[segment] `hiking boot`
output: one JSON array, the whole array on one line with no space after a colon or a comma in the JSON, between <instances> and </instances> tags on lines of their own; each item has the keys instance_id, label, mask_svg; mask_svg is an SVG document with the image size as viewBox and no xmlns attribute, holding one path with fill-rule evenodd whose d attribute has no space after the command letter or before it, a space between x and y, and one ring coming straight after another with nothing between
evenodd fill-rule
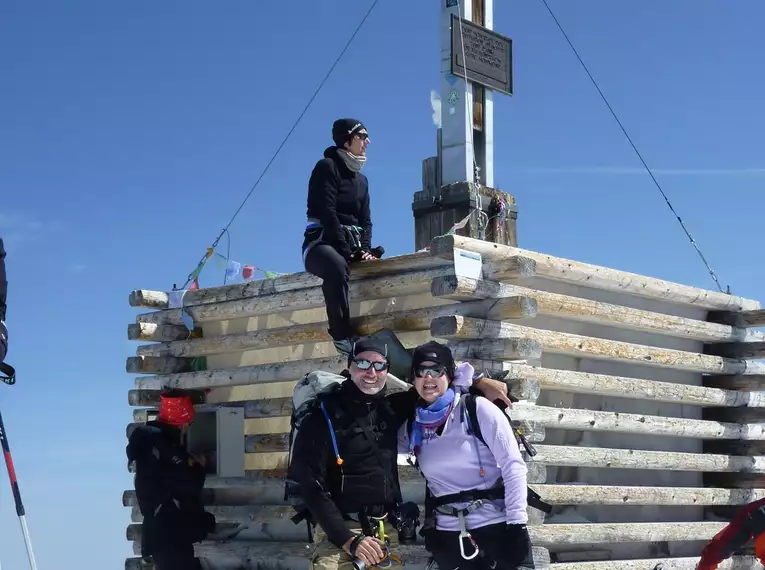
<instances>
[{"instance_id":1,"label":"hiking boot","mask_svg":"<svg viewBox=\"0 0 765 570\"><path fill-rule=\"evenodd\" d=\"M353 349L354 339L344 339L342 340L334 340L333 343L335 347L339 354L346 356L350 356Z\"/></svg>"}]
</instances>

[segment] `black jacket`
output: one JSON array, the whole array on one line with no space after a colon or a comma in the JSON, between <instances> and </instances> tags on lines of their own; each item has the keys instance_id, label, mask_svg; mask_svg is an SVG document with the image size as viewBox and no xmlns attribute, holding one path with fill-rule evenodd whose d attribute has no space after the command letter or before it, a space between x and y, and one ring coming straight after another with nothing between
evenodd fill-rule
<instances>
[{"instance_id":1,"label":"black jacket","mask_svg":"<svg viewBox=\"0 0 765 570\"><path fill-rule=\"evenodd\" d=\"M332 246L348 260L351 256L351 251L344 232L341 226L346 225L358 226L362 228L361 237L362 250L371 250L372 227L368 181L365 175L360 172L355 173L350 170L339 155L337 147L328 147L324 153L324 158L317 162L310 176L307 203L307 217L320 221L324 232L322 240ZM310 236L306 235L306 239L310 241Z\"/></svg>"},{"instance_id":2,"label":"black jacket","mask_svg":"<svg viewBox=\"0 0 765 570\"><path fill-rule=\"evenodd\" d=\"M131 435L126 450L129 463L135 461L135 490L141 512L144 517L142 527L142 555L148 556L159 550L188 545L202 540L215 528L215 517L204 509L202 495L205 479L205 469L193 460L182 445L179 429L158 421L152 421L135 429Z\"/></svg>"},{"instance_id":3,"label":"black jacket","mask_svg":"<svg viewBox=\"0 0 765 570\"><path fill-rule=\"evenodd\" d=\"M5 320L6 314L7 292L7 283L5 263L6 252L5 252L2 238L0 238L0 320Z\"/></svg>"},{"instance_id":4,"label":"black jacket","mask_svg":"<svg viewBox=\"0 0 765 570\"><path fill-rule=\"evenodd\" d=\"M337 464L327 421L320 409L314 410L303 421L294 441L288 477L299 485L302 497L313 518L322 528L331 542L340 548L353 535L343 514L358 514L363 508L372 514L382 514L391 506L401 502L401 495L397 463L397 437L399 428L413 412L418 396L414 389L381 397L366 397L350 380L345 382L337 393L323 399L333 424L342 465ZM375 438L377 453L366 435Z\"/></svg>"}]
</instances>

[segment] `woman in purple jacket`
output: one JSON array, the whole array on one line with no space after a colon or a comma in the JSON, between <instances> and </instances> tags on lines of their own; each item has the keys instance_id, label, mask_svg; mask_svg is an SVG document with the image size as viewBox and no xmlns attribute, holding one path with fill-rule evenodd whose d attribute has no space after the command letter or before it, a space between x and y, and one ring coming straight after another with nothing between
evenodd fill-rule
<instances>
[{"instance_id":1,"label":"woman in purple jacket","mask_svg":"<svg viewBox=\"0 0 765 570\"><path fill-rule=\"evenodd\" d=\"M487 399L466 394L459 387L466 377L472 379L473 369L468 362L456 367L451 351L444 345L433 341L415 348L412 362L414 383L420 399L413 421L402 427L399 440L400 452L413 455L427 482L425 523L423 529L427 547L441 570L517 570L534 568L527 526L527 469L508 419L500 409ZM471 427L471 414L480 425L481 441ZM471 413L468 403L472 397L475 405Z\"/></svg>"}]
</instances>

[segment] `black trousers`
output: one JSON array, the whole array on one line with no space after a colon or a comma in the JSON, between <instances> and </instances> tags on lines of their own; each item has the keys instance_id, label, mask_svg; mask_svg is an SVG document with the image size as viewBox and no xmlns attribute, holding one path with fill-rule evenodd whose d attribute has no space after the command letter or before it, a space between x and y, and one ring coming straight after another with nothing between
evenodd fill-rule
<instances>
[{"instance_id":1,"label":"black trousers","mask_svg":"<svg viewBox=\"0 0 765 570\"><path fill-rule=\"evenodd\" d=\"M451 531L434 530L426 542L440 570L511 570L530 570L535 568L533 561L531 543L526 525L515 524L511 525L502 523L469 530L479 549L479 555L470 560L464 559L460 551L459 532ZM465 538L464 551L469 556L473 553L474 547Z\"/></svg>"},{"instance_id":2,"label":"black trousers","mask_svg":"<svg viewBox=\"0 0 765 570\"><path fill-rule=\"evenodd\" d=\"M189 544L173 548L163 549L154 553L152 557L154 564L156 570L203 570L199 561L195 556L193 545Z\"/></svg>"},{"instance_id":3,"label":"black trousers","mask_svg":"<svg viewBox=\"0 0 765 570\"><path fill-rule=\"evenodd\" d=\"M343 340L354 336L355 332L350 323L349 292L349 283L350 273L348 263L332 246L325 243L319 243L311 248L305 259L305 267L307 271L323 280L322 289L325 301L330 336L335 340Z\"/></svg>"}]
</instances>

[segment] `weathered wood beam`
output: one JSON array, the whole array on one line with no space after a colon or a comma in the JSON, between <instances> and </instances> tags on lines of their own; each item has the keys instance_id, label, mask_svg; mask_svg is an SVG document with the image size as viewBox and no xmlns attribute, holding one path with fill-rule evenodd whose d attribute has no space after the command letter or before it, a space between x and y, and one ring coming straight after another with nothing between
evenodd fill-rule
<instances>
[{"instance_id":1,"label":"weathered wood beam","mask_svg":"<svg viewBox=\"0 0 765 570\"><path fill-rule=\"evenodd\" d=\"M705 353L728 358L741 359L757 359L765 357L765 342L760 341L756 342L732 342L720 344L711 344L705 347Z\"/></svg>"},{"instance_id":2,"label":"weathered wood beam","mask_svg":"<svg viewBox=\"0 0 765 570\"><path fill-rule=\"evenodd\" d=\"M530 485L534 490L539 493L544 500L554 505L601 505L605 506L622 505L672 505L676 506L699 505L744 505L755 500L765 497L765 490L753 490L709 488L669 487L582 485L551 485Z\"/></svg>"},{"instance_id":3,"label":"weathered wood beam","mask_svg":"<svg viewBox=\"0 0 765 570\"><path fill-rule=\"evenodd\" d=\"M760 374L765 372L765 364L753 361L736 360L672 349L667 349L573 334L540 329L503 322L456 316L435 318L431 324L431 334L435 337L450 339L494 339L523 337L539 342L544 352L579 357L628 362L656 367L715 374Z\"/></svg>"},{"instance_id":4,"label":"weathered wood beam","mask_svg":"<svg viewBox=\"0 0 765 570\"><path fill-rule=\"evenodd\" d=\"M707 541L727 524L722 522L656 522L658 523L559 524L530 525L528 528L533 544L538 547L550 547L566 545L582 545L598 543L627 543L673 541ZM252 540L239 540L235 541L204 541L194 548L200 557L208 555L232 555L236 553L243 558L263 557L268 554L264 548L268 543ZM428 557L423 545L402 545L399 551L401 555L407 562ZM292 553L296 547L306 551L304 543L292 543ZM278 540L279 536L275 536L270 540ZM288 543L284 543L281 548L286 548ZM306 556L311 551L307 549Z\"/></svg>"},{"instance_id":5,"label":"weathered wood beam","mask_svg":"<svg viewBox=\"0 0 765 570\"><path fill-rule=\"evenodd\" d=\"M196 329L192 334L185 326L175 325L159 325L151 323L136 323L128 325L128 340L135 340L161 342L168 342L180 340L185 340L192 336L202 336L201 329Z\"/></svg>"},{"instance_id":6,"label":"weathered wood beam","mask_svg":"<svg viewBox=\"0 0 765 570\"><path fill-rule=\"evenodd\" d=\"M258 316L279 312L319 308L324 306L324 299L321 287L316 286L309 288L284 291L265 296L231 300L210 304L188 306L186 310L196 325L208 322ZM353 300L372 300L430 292L431 279L448 274L453 271L453 267L442 266L435 268L396 275L369 278L351 282L349 294ZM176 308L143 313L136 316L136 322L182 325L181 309Z\"/></svg>"},{"instance_id":7,"label":"weathered wood beam","mask_svg":"<svg viewBox=\"0 0 765 570\"><path fill-rule=\"evenodd\" d=\"M282 362L275 362L224 369L205 370L194 372L161 374L154 376L138 377L134 386L140 390L157 390L165 388L199 389L229 387L251 384L280 382L297 380L305 374L315 370L321 370L339 373L346 367L347 359L339 354L332 348L334 355L321 358L305 359L298 347L290 347L294 349L288 356L282 355ZM429 331L401 332L397 338L407 349L431 339ZM495 340L489 339L487 351L492 349L498 350L511 344L502 339ZM331 343L324 343L326 353L330 350ZM141 357L145 358L159 358L157 357Z\"/></svg>"},{"instance_id":8,"label":"weathered wood beam","mask_svg":"<svg viewBox=\"0 0 765 570\"><path fill-rule=\"evenodd\" d=\"M455 360L497 360L495 361L534 359L541 358L542 351L539 343L524 337L523 334L513 338L490 338L473 341L454 341L448 343ZM440 338L435 333L433 337Z\"/></svg>"},{"instance_id":9,"label":"weathered wood beam","mask_svg":"<svg viewBox=\"0 0 765 570\"><path fill-rule=\"evenodd\" d=\"M190 372L196 370L204 370L206 367L206 357L180 358L165 356L135 356L133 357L128 357L126 363L126 372L136 374L170 374Z\"/></svg>"},{"instance_id":10,"label":"weathered wood beam","mask_svg":"<svg viewBox=\"0 0 765 570\"><path fill-rule=\"evenodd\" d=\"M735 328L731 326L627 307L576 297L527 288L513 284L448 275L433 280L431 291L435 297L457 300L474 299L502 299L508 297L522 296L536 301L538 314L563 318L577 321L618 327L624 329L660 334L673 337L711 343L724 342L748 342L765 340L765 333Z\"/></svg>"},{"instance_id":11,"label":"weathered wood beam","mask_svg":"<svg viewBox=\"0 0 765 570\"><path fill-rule=\"evenodd\" d=\"M685 418L664 417L622 413L560 408L530 405L520 402L513 405L511 416L515 421L524 420L535 421L547 428L620 433L640 434L701 439L722 439L765 440L765 424L747 424L725 423Z\"/></svg>"},{"instance_id":12,"label":"weathered wood beam","mask_svg":"<svg viewBox=\"0 0 765 570\"><path fill-rule=\"evenodd\" d=\"M765 456L742 456L706 453L692 453L669 451L648 451L640 450L548 445L536 445L538 453L531 462L555 466L676 471L697 472L765 473Z\"/></svg>"},{"instance_id":13,"label":"weathered wood beam","mask_svg":"<svg viewBox=\"0 0 765 570\"><path fill-rule=\"evenodd\" d=\"M639 379L566 370L543 368L511 363L507 363L508 378L538 381L542 389L556 390L570 393L589 394L702 406L750 407L765 408L765 393L748 393L725 389Z\"/></svg>"},{"instance_id":14,"label":"weathered wood beam","mask_svg":"<svg viewBox=\"0 0 765 570\"><path fill-rule=\"evenodd\" d=\"M623 271L556 257L522 249L455 235L436 237L430 244L430 254L435 257L452 260L455 248L480 253L484 261L493 263L498 269L492 271L490 263L484 272L485 278L502 280L501 266L506 259L521 256L530 258L536 261L536 273L540 276L599 289L631 294L636 296L657 299L676 304L697 306L709 309L735 311L760 309L760 302L726 294L683 285Z\"/></svg>"},{"instance_id":15,"label":"weathered wood beam","mask_svg":"<svg viewBox=\"0 0 765 570\"><path fill-rule=\"evenodd\" d=\"M277 363L273 363L224 369L142 377L136 378L135 383L136 390L160 390L164 388L172 388L195 389L224 387L249 384L297 380L305 374L314 370L321 370L338 373L346 367L347 359L338 355L325 358Z\"/></svg>"},{"instance_id":16,"label":"weathered wood beam","mask_svg":"<svg viewBox=\"0 0 765 570\"><path fill-rule=\"evenodd\" d=\"M128 393L128 402L130 406L157 407L160 405L160 398L161 390L130 390ZM206 396L204 391L200 390L190 390L186 393L191 397L192 401L195 405L201 405L205 403Z\"/></svg>"},{"instance_id":17,"label":"weathered wood beam","mask_svg":"<svg viewBox=\"0 0 765 570\"><path fill-rule=\"evenodd\" d=\"M765 326L765 309L757 309L759 310L736 311L709 311L707 318L710 322L720 323L735 327L743 328L754 327L760 327Z\"/></svg>"},{"instance_id":18,"label":"weathered wood beam","mask_svg":"<svg viewBox=\"0 0 765 570\"><path fill-rule=\"evenodd\" d=\"M684 557L682 558L658 558L621 560L584 561L552 564L548 570L673 570L696 570L700 557ZM759 564L754 556L735 556L719 564L718 570L754 570L758 568Z\"/></svg>"},{"instance_id":19,"label":"weathered wood beam","mask_svg":"<svg viewBox=\"0 0 765 570\"><path fill-rule=\"evenodd\" d=\"M162 356L185 357L209 355L272 348L307 343L332 341L327 330L326 321L314 323L188 340L182 340L160 344L142 345L137 348L137 354L141 356ZM359 334L370 334L385 328L397 331L420 331L429 330L431 320L439 316L450 315L480 316L497 319L520 319L534 317L536 313L536 303L527 297L517 297L438 306L363 317L354 319L352 323Z\"/></svg>"},{"instance_id":20,"label":"weathered wood beam","mask_svg":"<svg viewBox=\"0 0 765 570\"><path fill-rule=\"evenodd\" d=\"M219 303L226 301L236 301L290 291L321 286L321 280L307 272L301 272L270 279L262 279L186 292L184 299L184 306L190 306ZM355 281L371 277L411 271L424 270L441 266L449 266L448 262L438 259L434 259L426 252L381 259L373 262L365 262L351 265L351 280ZM129 297L130 306L163 309L168 307L170 296L168 292L145 290L133 290Z\"/></svg>"}]
</instances>

